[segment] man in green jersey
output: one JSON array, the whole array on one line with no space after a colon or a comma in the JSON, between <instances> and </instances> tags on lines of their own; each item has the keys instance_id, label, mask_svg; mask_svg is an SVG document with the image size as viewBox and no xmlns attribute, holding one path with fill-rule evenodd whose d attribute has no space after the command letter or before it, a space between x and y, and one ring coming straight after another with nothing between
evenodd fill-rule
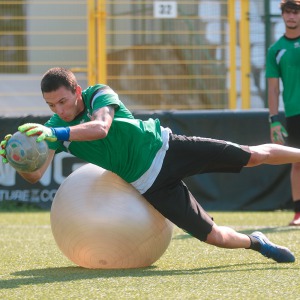
<instances>
[{"instance_id":1,"label":"man in green jersey","mask_svg":"<svg viewBox=\"0 0 300 300\"><path fill-rule=\"evenodd\" d=\"M69 152L78 157L115 173L132 185L161 213L179 227L188 232L196 238L209 244L225 248L242 248L255 250L277 262L295 262L295 257L288 248L273 244L260 232L254 232L249 235L240 233L228 227L218 226L192 195L182 180L187 177L196 174L212 172L238 172L244 167L251 167L263 164L269 164L273 165L300 162L300 149L292 148L282 145L268 144L256 146L243 146L229 142L193 136L176 135L168 128L161 126L160 121L151 119L144 121L136 119L120 100L115 92L108 86L99 84L82 90L72 72L63 68L52 68L45 73L41 82L41 88L44 99L54 114L45 125L30 123L22 125L18 128L20 132L25 132L28 136L37 135L37 141L47 140L50 150L49 158L39 170L30 173L18 172L22 177L31 183L37 182L42 176L56 153L63 151ZM3 162L6 163L6 145L11 135L7 135L1 143L0 153L3 157Z\"/></svg>"},{"instance_id":2,"label":"man in green jersey","mask_svg":"<svg viewBox=\"0 0 300 300\"><path fill-rule=\"evenodd\" d=\"M299 84L300 80L300 0L282 0L280 5L285 26L285 34L269 48L267 56L266 67L266 76L268 79L268 97L270 118L271 136L272 143L284 144L286 139L287 145L294 147L300 148L300 88ZM295 213L293 219L289 225L296 226L300 226L300 162L294 162L291 168L291 187ZM283 100L285 112L287 130L281 125L278 113L280 86L280 78L283 85Z\"/></svg>"}]
</instances>

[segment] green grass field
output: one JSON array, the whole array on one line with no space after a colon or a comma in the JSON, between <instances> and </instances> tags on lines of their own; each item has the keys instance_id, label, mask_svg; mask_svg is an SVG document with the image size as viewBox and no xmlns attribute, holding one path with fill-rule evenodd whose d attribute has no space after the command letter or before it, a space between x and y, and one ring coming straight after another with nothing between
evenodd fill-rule
<instances>
[{"instance_id":1,"label":"green grass field","mask_svg":"<svg viewBox=\"0 0 300 300\"><path fill-rule=\"evenodd\" d=\"M207 245L198 241L179 229L175 228L172 241L168 249L158 261L148 268L128 270L89 270L78 267L64 257L56 245L51 232L49 212L0 212L1 248L0 299L135 299L278 299L300 299L300 228L286 226L292 217L292 212L211 212L217 224L229 226L243 232L248 233L258 229L266 234L272 241L289 247L296 256L296 262L291 264L278 264L253 251L243 249L235 250L222 249Z\"/></svg>"}]
</instances>

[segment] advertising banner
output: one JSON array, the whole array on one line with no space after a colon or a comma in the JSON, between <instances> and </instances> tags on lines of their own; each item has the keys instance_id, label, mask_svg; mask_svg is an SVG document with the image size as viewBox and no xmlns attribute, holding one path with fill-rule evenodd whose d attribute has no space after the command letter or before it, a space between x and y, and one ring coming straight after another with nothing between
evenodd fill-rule
<instances>
[{"instance_id":1,"label":"advertising banner","mask_svg":"<svg viewBox=\"0 0 300 300\"><path fill-rule=\"evenodd\" d=\"M85 163L67 153L61 153L56 155L51 165L39 182L35 184L31 184L27 182L8 164L0 163L0 201L13 201L36 204L42 208L50 208L53 199L58 188L66 177L76 169Z\"/></svg>"},{"instance_id":2,"label":"advertising banner","mask_svg":"<svg viewBox=\"0 0 300 300\"><path fill-rule=\"evenodd\" d=\"M250 211L288 209L292 207L290 180L290 165L274 166L264 165L259 167L245 168L239 174L222 173L202 174L191 177L184 180L195 197L204 208L208 210L232 211L239 210ZM162 126L171 128L174 133L192 136L199 136L225 140L244 145L256 145L270 142L269 133L268 115L267 111L250 111L246 112L220 111L158 111L154 112L139 112L134 114L139 119L159 118ZM34 203L43 208L50 208L53 199L58 188L65 178L76 169L86 163L66 153L56 155L51 165L38 183L31 185L21 178L11 166L0 162L0 203L4 201L14 201L26 203ZM23 118L0 118L1 139L8 133L13 133L17 126L29 122L44 123L47 118L27 116Z\"/></svg>"}]
</instances>

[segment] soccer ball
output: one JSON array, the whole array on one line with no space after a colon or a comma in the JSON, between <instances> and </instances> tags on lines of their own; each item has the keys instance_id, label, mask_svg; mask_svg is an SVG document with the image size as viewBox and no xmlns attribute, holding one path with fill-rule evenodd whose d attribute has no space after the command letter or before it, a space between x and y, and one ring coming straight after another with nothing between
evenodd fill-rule
<instances>
[{"instance_id":1,"label":"soccer ball","mask_svg":"<svg viewBox=\"0 0 300 300\"><path fill-rule=\"evenodd\" d=\"M45 162L48 156L49 150L46 141L36 142L36 136L27 136L25 133L17 132L8 140L6 147L6 157L11 166L13 166L17 171L26 172L32 172L40 168Z\"/></svg>"}]
</instances>

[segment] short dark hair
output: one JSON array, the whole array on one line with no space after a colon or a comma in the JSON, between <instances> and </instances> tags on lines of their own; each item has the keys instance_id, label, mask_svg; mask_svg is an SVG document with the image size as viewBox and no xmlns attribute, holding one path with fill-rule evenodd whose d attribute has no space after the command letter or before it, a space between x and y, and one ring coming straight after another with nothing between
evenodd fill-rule
<instances>
[{"instance_id":1,"label":"short dark hair","mask_svg":"<svg viewBox=\"0 0 300 300\"><path fill-rule=\"evenodd\" d=\"M41 81L41 89L42 93L55 91L61 87L62 86L66 87L69 90L74 94L78 85L75 75L69 70L64 68L58 67L57 67L49 69L44 75Z\"/></svg>"},{"instance_id":2,"label":"short dark hair","mask_svg":"<svg viewBox=\"0 0 300 300\"><path fill-rule=\"evenodd\" d=\"M300 0L281 0L280 4L280 8L283 13L286 8L296 10L300 10Z\"/></svg>"}]
</instances>

